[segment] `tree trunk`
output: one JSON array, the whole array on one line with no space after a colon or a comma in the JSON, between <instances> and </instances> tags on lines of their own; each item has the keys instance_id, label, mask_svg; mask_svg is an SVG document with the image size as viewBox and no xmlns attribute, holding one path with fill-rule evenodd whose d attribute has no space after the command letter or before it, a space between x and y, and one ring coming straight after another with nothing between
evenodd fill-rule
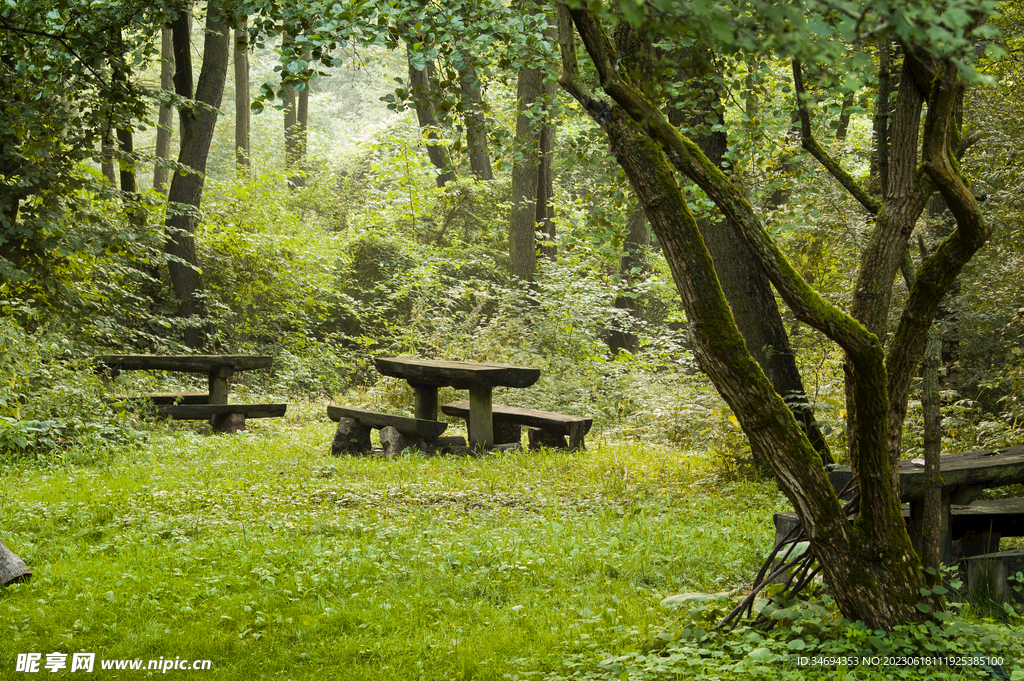
<instances>
[{"instance_id":1,"label":"tree trunk","mask_svg":"<svg viewBox=\"0 0 1024 681\"><path fill-rule=\"evenodd\" d=\"M465 122L467 134L471 171L477 179L487 181L494 179L488 151L486 122L480 84L476 70L472 63L470 51L462 51L461 56L463 66L459 71L462 100L465 111Z\"/></svg>"},{"instance_id":2,"label":"tree trunk","mask_svg":"<svg viewBox=\"0 0 1024 681\"><path fill-rule=\"evenodd\" d=\"M154 170L153 186L156 191L166 196L168 191L169 169L159 161L171 159L171 148L173 121L173 108L169 106L160 106L156 140L155 156L157 160ZM174 92L174 62L173 33L171 28L165 26L162 30L161 65L161 89L166 92Z\"/></svg>"},{"instance_id":3,"label":"tree trunk","mask_svg":"<svg viewBox=\"0 0 1024 681\"><path fill-rule=\"evenodd\" d=\"M108 129L103 138L101 150L102 154L101 167L101 171L109 183L116 188L118 184L114 161L115 138L113 129Z\"/></svg>"},{"instance_id":4,"label":"tree trunk","mask_svg":"<svg viewBox=\"0 0 1024 681\"><path fill-rule=\"evenodd\" d=\"M440 129L434 101L435 89L433 82L433 64L428 60L421 71L413 65L411 45L408 47L409 59L408 69L411 93L420 127L426 139L428 156L432 164L439 172L436 178L437 187L442 187L454 176L452 159L448 147L439 142L440 137L437 131Z\"/></svg>"},{"instance_id":5,"label":"tree trunk","mask_svg":"<svg viewBox=\"0 0 1024 681\"><path fill-rule=\"evenodd\" d=\"M251 118L249 83L248 36L246 28L246 20L244 17L234 32L234 68L235 90L235 141L236 163L239 169L248 170L250 166L250 140Z\"/></svg>"},{"instance_id":6,"label":"tree trunk","mask_svg":"<svg viewBox=\"0 0 1024 681\"><path fill-rule=\"evenodd\" d=\"M555 230L553 201L554 185L554 178L552 166L557 129L552 112L558 86L556 81L542 84L544 102L542 108L542 121L539 133L538 150L539 154L538 183L536 202L536 229L546 236L546 240L538 250L540 254L552 260L556 259Z\"/></svg>"},{"instance_id":7,"label":"tree trunk","mask_svg":"<svg viewBox=\"0 0 1024 681\"><path fill-rule=\"evenodd\" d=\"M117 128L117 134L118 146L124 157L119 163L119 171L120 187L123 192L136 193L138 189L134 161L134 141L132 131L124 128Z\"/></svg>"},{"instance_id":8,"label":"tree trunk","mask_svg":"<svg viewBox=\"0 0 1024 681\"><path fill-rule=\"evenodd\" d=\"M0 586L7 586L14 583L28 581L33 575L23 560L15 554L0 539Z\"/></svg>"},{"instance_id":9,"label":"tree trunk","mask_svg":"<svg viewBox=\"0 0 1024 681\"><path fill-rule=\"evenodd\" d=\"M193 91L191 52L191 39L187 12L180 10L172 25L176 68L174 77L175 91L180 96L208 106L179 109L180 133L179 163L193 170L187 174L175 173L171 185L168 199L172 206L167 221L168 240L167 251L173 258L168 264L176 297L179 301L179 316L192 319L185 332L185 343L194 348L204 348L208 331L208 323L203 281L198 265L194 236L201 200L208 155L217 118L216 109L221 105L229 57L229 34L220 5L211 1L208 5L202 68L197 85Z\"/></svg>"},{"instance_id":10,"label":"tree trunk","mask_svg":"<svg viewBox=\"0 0 1024 681\"><path fill-rule=\"evenodd\" d=\"M634 211L627 224L627 228L620 265L620 285L628 290L648 270L647 253L651 243L651 230L647 221L643 208L639 207ZM638 348L638 338L631 326L640 320L642 305L635 292L627 291L630 295L621 294L616 298L615 307L628 313L632 320L627 328L616 326L609 332L607 342L613 357L623 349L634 354Z\"/></svg>"},{"instance_id":11,"label":"tree trunk","mask_svg":"<svg viewBox=\"0 0 1024 681\"><path fill-rule=\"evenodd\" d=\"M514 146L516 152L513 165L511 189L512 202L509 233L511 273L523 281L532 281L536 270L536 237L538 205L538 190L540 186L540 123L537 119L537 100L543 94L542 73L540 68L521 69L518 76L516 132Z\"/></svg>"},{"instance_id":12,"label":"tree trunk","mask_svg":"<svg viewBox=\"0 0 1024 681\"><path fill-rule=\"evenodd\" d=\"M780 311L768 278L756 263L740 237L738 227L719 213L717 225L710 216L698 219L697 223L714 263L719 280L739 329L751 354L765 373L778 394L782 395L826 464L832 462L831 453L807 400L803 383ZM669 108L668 119L675 126L705 131L693 138L703 154L721 170L728 144L719 89L715 84L720 80L718 70L706 49L691 46L688 57L689 68L676 76L682 80L695 82L699 92ZM751 453L758 468L767 472L769 467L763 456L751 443Z\"/></svg>"},{"instance_id":13,"label":"tree trunk","mask_svg":"<svg viewBox=\"0 0 1024 681\"><path fill-rule=\"evenodd\" d=\"M631 181L661 243L693 330L694 348L716 387L738 418L745 433L770 461L780 488L797 510L836 604L847 618L864 621L869 628L886 629L926 618L925 611L940 605L934 596L922 596L924 581L901 513L890 436L900 428L908 399L908 389L924 349L924 339L940 300L962 268L987 239L991 231L949 156L950 125L954 100L962 87L956 66L917 61L906 74L932 86L923 132L910 125L893 126L893 148L921 144L921 162L912 181L919 186L931 182L939 188L957 219L958 229L922 264L886 356L879 336L863 318L874 322L880 301L889 304L882 281L895 275L889 268L889 248L900 244L902 223L892 218L912 208L901 191L903 163L891 164L889 191L862 261L855 302L863 316L854 317L833 306L805 282L778 249L742 192L634 86L618 72L620 61L600 21L588 10L558 6L560 24L572 20L591 57L602 89L611 101L595 96L579 75L571 34L562 33L563 86L605 131L613 154ZM798 319L827 335L846 352L852 411L858 428L850 449L861 496L857 519L850 525L828 481L823 464L793 416L748 351L720 287L713 263L674 175L673 168L695 182L737 228L748 249ZM906 124L914 106L903 106Z\"/></svg>"}]
</instances>

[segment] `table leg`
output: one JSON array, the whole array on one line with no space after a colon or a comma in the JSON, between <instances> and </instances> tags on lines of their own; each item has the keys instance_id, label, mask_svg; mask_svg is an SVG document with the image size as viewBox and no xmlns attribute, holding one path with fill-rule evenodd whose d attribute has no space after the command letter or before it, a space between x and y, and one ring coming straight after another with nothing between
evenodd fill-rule
<instances>
[{"instance_id":1,"label":"table leg","mask_svg":"<svg viewBox=\"0 0 1024 681\"><path fill-rule=\"evenodd\" d=\"M209 404L228 404L229 380L233 373L233 368L224 366L226 367L217 367L212 370L209 375Z\"/></svg>"},{"instance_id":2,"label":"table leg","mask_svg":"<svg viewBox=\"0 0 1024 681\"><path fill-rule=\"evenodd\" d=\"M492 448L494 441L492 410L492 389L488 386L477 386L470 389L470 411L468 423L469 441L470 447L479 446L485 448Z\"/></svg>"},{"instance_id":3,"label":"table leg","mask_svg":"<svg viewBox=\"0 0 1024 681\"><path fill-rule=\"evenodd\" d=\"M437 386L412 385L415 395L415 418L436 421L438 410L438 390Z\"/></svg>"}]
</instances>

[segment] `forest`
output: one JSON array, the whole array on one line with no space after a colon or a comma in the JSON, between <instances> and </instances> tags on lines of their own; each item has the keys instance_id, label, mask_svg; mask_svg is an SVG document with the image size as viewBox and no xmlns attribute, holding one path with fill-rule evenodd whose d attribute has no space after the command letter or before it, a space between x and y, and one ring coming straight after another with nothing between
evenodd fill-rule
<instances>
[{"instance_id":1,"label":"forest","mask_svg":"<svg viewBox=\"0 0 1024 681\"><path fill-rule=\"evenodd\" d=\"M1024 99L1024 5L1015 0L336 0L4 0L0 11L0 674L96 672L116 678L197 672L217 678L487 679L1024 678L1024 246ZM530 368L534 378L494 388L494 433L500 409L586 421L586 438L524 443L478 448L477 391L460 419L446 403L467 397L458 380L432 390L381 369L380 357ZM427 421L470 446L443 450L374 430L366 453L339 448L347 413L423 419ZM1003 596L976 591L977 558L1003 564ZM217 404L265 406L227 428ZM225 355L252 361L225 370L200 364ZM783 516L799 529L781 541Z\"/></svg>"}]
</instances>

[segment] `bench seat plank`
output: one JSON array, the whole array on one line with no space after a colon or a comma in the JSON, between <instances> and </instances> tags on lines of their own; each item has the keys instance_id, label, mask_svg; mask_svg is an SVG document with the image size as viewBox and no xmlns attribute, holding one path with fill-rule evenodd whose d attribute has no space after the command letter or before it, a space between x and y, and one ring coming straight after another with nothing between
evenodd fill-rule
<instances>
[{"instance_id":1,"label":"bench seat plank","mask_svg":"<svg viewBox=\"0 0 1024 681\"><path fill-rule=\"evenodd\" d=\"M154 411L158 417L170 418L182 420L204 420L216 415L227 414L240 414L248 418L266 418L281 417L285 415L287 404L196 404L180 405L157 406Z\"/></svg>"},{"instance_id":2,"label":"bench seat plank","mask_svg":"<svg viewBox=\"0 0 1024 681\"><path fill-rule=\"evenodd\" d=\"M538 410L506 406L494 403L492 410L494 422L503 423L511 423L541 428L553 434L566 436L570 434L570 427L575 424L582 423L584 435L592 428L593 418L582 417ZM460 418L467 418L470 412L468 399L441 405L441 411L447 415Z\"/></svg>"},{"instance_id":3,"label":"bench seat plank","mask_svg":"<svg viewBox=\"0 0 1024 681\"><path fill-rule=\"evenodd\" d=\"M334 406L327 407L328 417L337 422L341 418L349 418L357 420L366 427L379 429L389 426L396 428L400 433L409 437L422 438L430 442L438 439L445 430L448 424L441 422L396 415L387 414L359 408Z\"/></svg>"}]
</instances>

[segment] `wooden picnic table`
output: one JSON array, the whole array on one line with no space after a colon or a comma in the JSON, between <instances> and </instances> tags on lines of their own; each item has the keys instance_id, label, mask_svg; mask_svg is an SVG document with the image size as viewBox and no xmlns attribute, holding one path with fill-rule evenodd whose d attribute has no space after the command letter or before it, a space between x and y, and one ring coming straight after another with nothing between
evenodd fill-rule
<instances>
[{"instance_id":1,"label":"wooden picnic table","mask_svg":"<svg viewBox=\"0 0 1024 681\"><path fill-rule=\"evenodd\" d=\"M953 559L951 528L951 514L955 509L958 515L971 516L971 511L963 508L979 497L985 489L1024 483L1024 445L1008 448L944 455L940 459L940 471L942 482L941 503L942 513L940 527L940 559L947 564ZM925 489L924 466L904 459L899 465L898 473L901 500L910 504L910 530L916 549L921 550L923 523L923 500ZM830 472L830 481L837 490L842 489L853 476L850 467L841 467ZM994 514L983 505L978 505L978 511L990 516ZM1016 509L1018 500L1003 500Z\"/></svg>"},{"instance_id":2,"label":"wooden picnic table","mask_svg":"<svg viewBox=\"0 0 1024 681\"><path fill-rule=\"evenodd\" d=\"M469 445L490 448L494 443L492 391L494 387L526 388L536 383L540 375L540 369L496 364L430 360L411 358L374 357L374 364L379 373L384 375L406 380L415 392L415 418L436 421L438 412L438 387L450 387L469 390L470 396L470 412L468 421Z\"/></svg>"},{"instance_id":3,"label":"wooden picnic table","mask_svg":"<svg viewBox=\"0 0 1024 681\"><path fill-rule=\"evenodd\" d=\"M230 379L234 374L242 371L272 368L273 360L272 356L236 355L101 355L94 358L96 366L114 377L123 370L147 370L205 374L208 378L208 395L186 393L148 396L155 398L154 402L170 403L170 406L157 406L156 415L180 419L209 419L216 430L234 431L244 428L245 417L257 418L283 416L286 409L286 404L265 404L253 405L229 404Z\"/></svg>"}]
</instances>

